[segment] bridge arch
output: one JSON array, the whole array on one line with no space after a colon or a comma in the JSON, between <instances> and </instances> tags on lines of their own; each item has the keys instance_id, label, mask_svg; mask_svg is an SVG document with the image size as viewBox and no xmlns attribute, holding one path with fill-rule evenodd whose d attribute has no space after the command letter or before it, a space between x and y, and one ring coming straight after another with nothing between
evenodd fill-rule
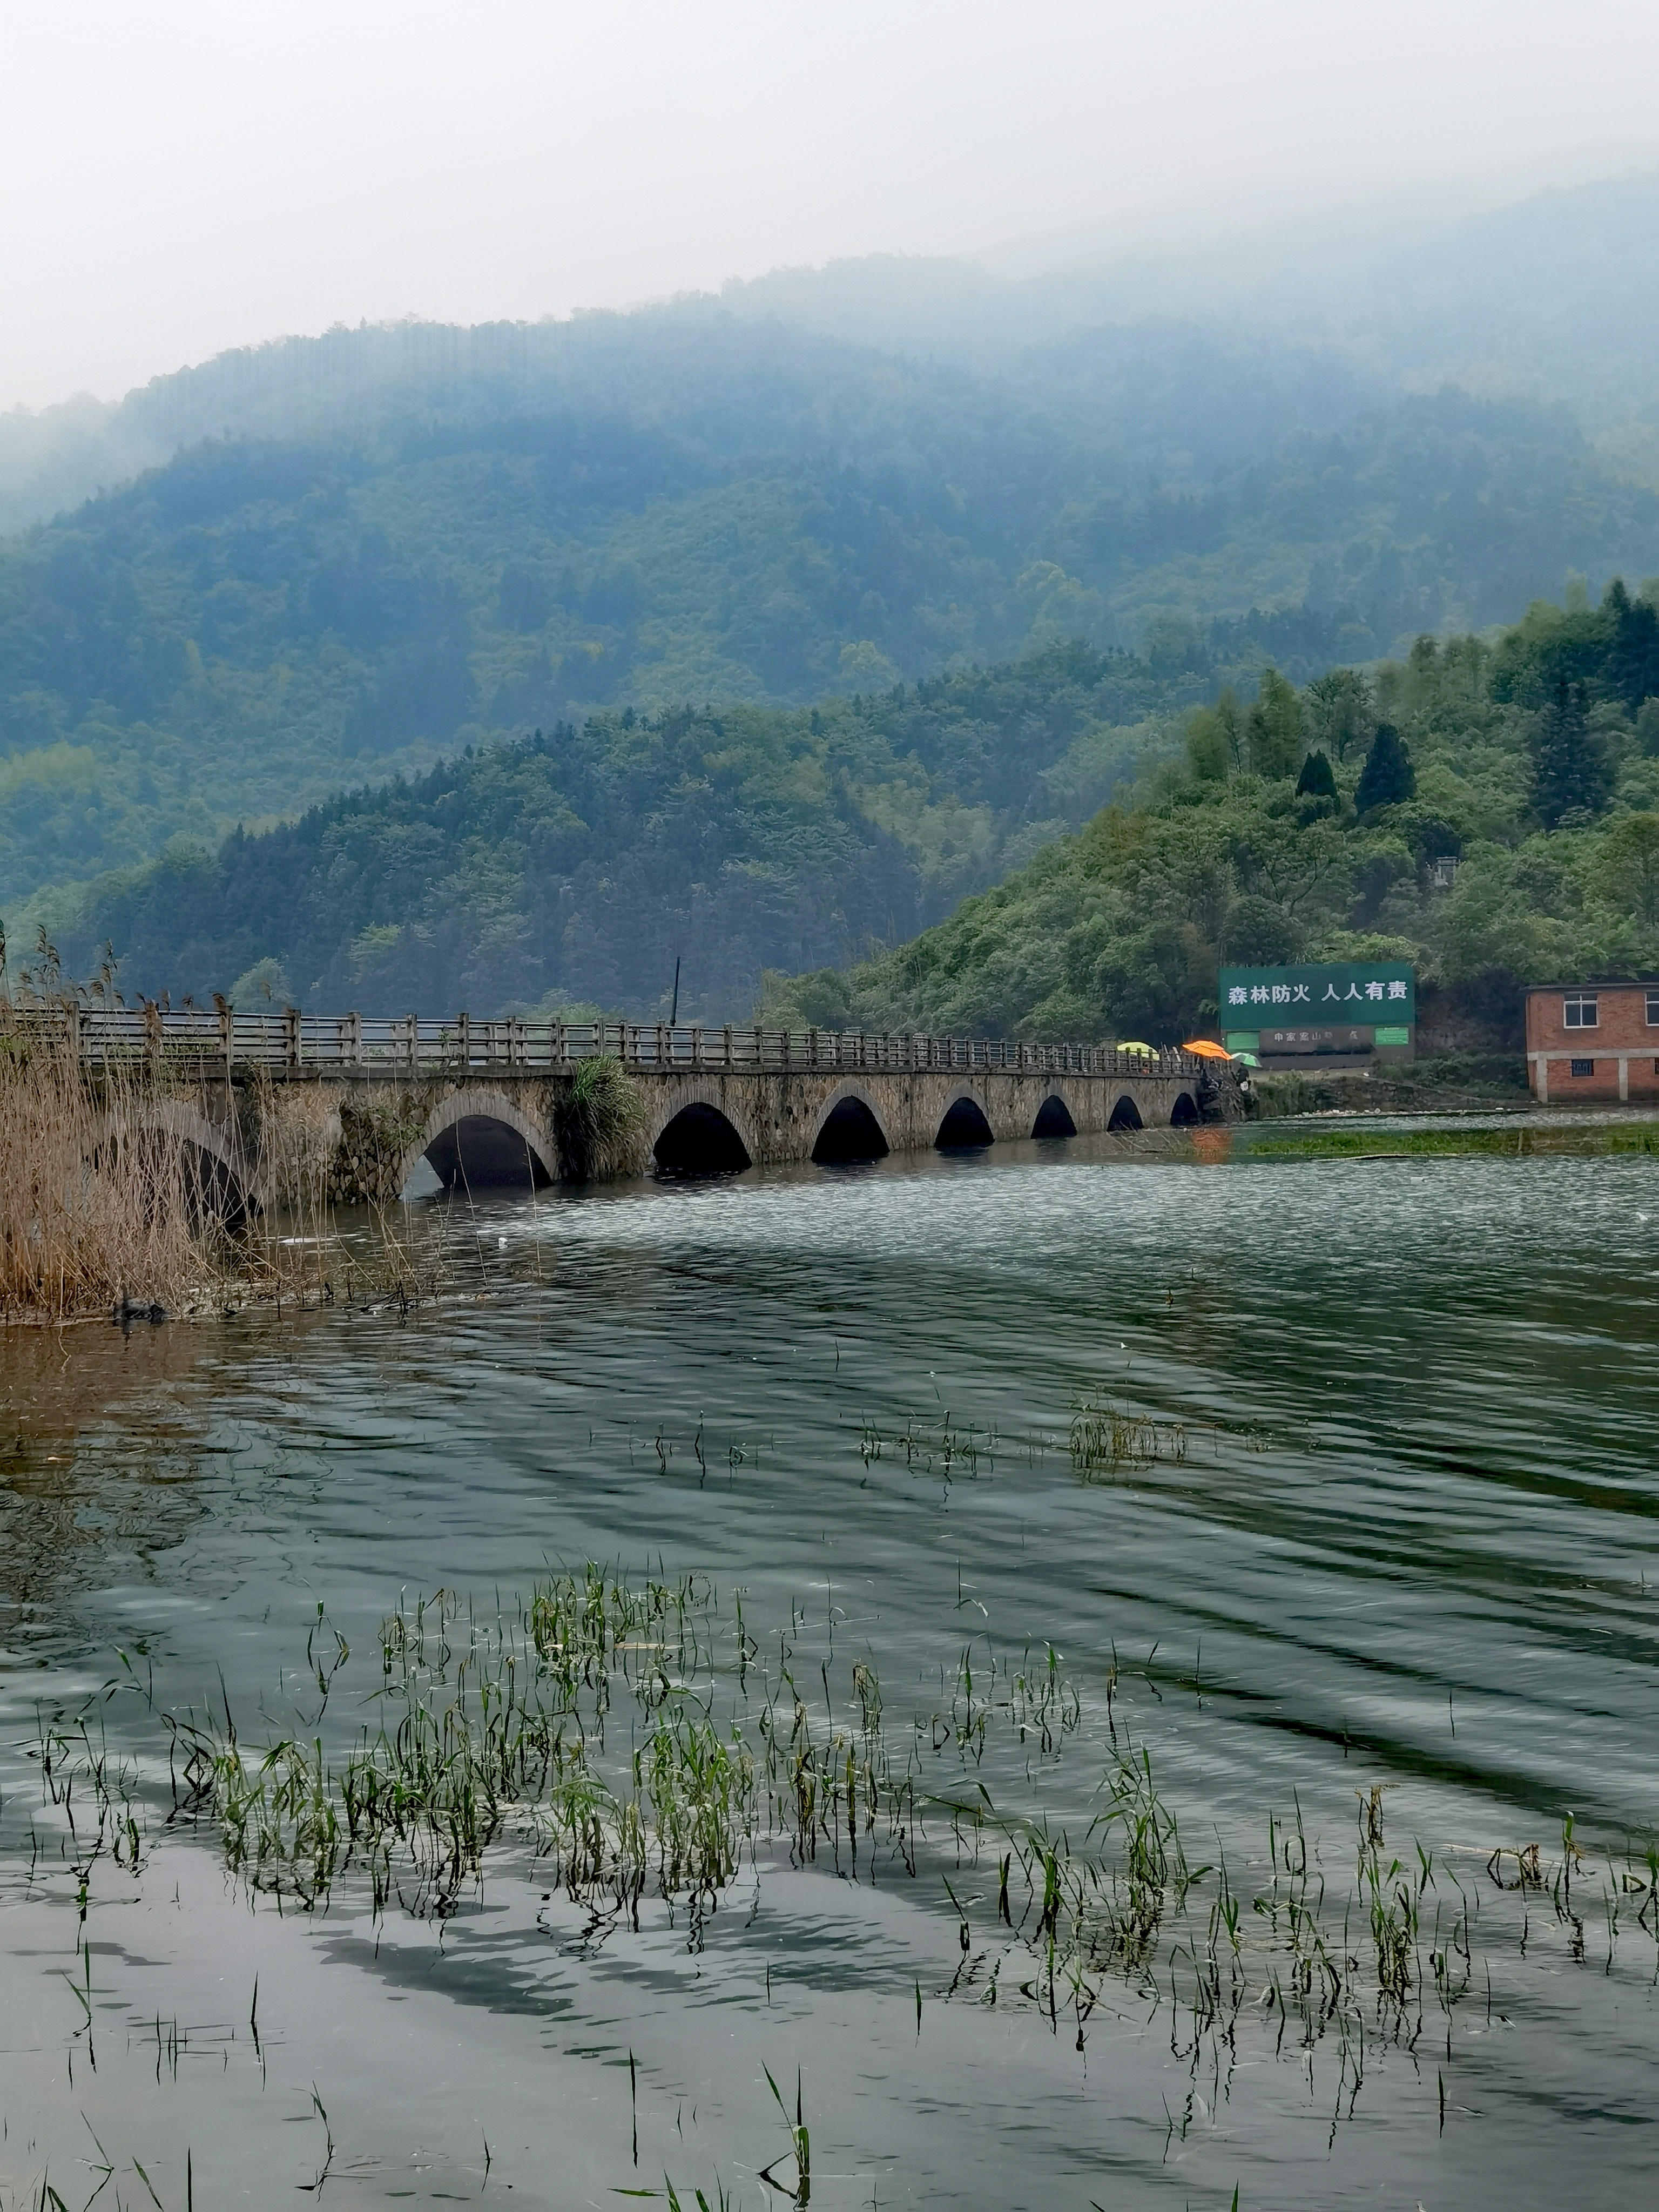
<instances>
[{"instance_id":1,"label":"bridge arch","mask_svg":"<svg viewBox=\"0 0 1659 2212\"><path fill-rule=\"evenodd\" d=\"M751 1133L742 1128L717 1098L705 1095L680 1097L673 1109L664 1115L651 1140L655 1170L659 1177L691 1178L738 1173L752 1165L756 1152Z\"/></svg>"},{"instance_id":2,"label":"bridge arch","mask_svg":"<svg viewBox=\"0 0 1659 2212\"><path fill-rule=\"evenodd\" d=\"M1132 1094L1126 1091L1115 1102L1107 1124L1109 1132L1139 1131L1144 1126L1139 1103Z\"/></svg>"},{"instance_id":3,"label":"bridge arch","mask_svg":"<svg viewBox=\"0 0 1659 2212\"><path fill-rule=\"evenodd\" d=\"M811 1158L821 1164L865 1163L885 1156L892 1150L879 1115L865 1088L848 1081L837 1086L824 1103L814 1127Z\"/></svg>"},{"instance_id":4,"label":"bridge arch","mask_svg":"<svg viewBox=\"0 0 1659 2212\"><path fill-rule=\"evenodd\" d=\"M935 1150L967 1150L986 1147L994 1142L994 1134L981 1097L970 1088L963 1085L950 1098L934 1139Z\"/></svg>"},{"instance_id":5,"label":"bridge arch","mask_svg":"<svg viewBox=\"0 0 1659 2212\"><path fill-rule=\"evenodd\" d=\"M1201 1119L1196 1100L1189 1091L1182 1090L1177 1093L1173 1102L1170 1117L1171 1127L1188 1127L1196 1124Z\"/></svg>"},{"instance_id":6,"label":"bridge arch","mask_svg":"<svg viewBox=\"0 0 1659 2212\"><path fill-rule=\"evenodd\" d=\"M398 1172L398 1190L401 1193L422 1158L428 1160L447 1188L536 1188L553 1181L557 1162L556 1148L548 1131L526 1113L512 1097L492 1086L466 1086L448 1094L431 1108L421 1131L402 1156Z\"/></svg>"},{"instance_id":7,"label":"bridge arch","mask_svg":"<svg viewBox=\"0 0 1659 2212\"><path fill-rule=\"evenodd\" d=\"M185 1164L192 1185L189 1194L204 1213L231 1223L264 1210L264 1194L240 1147L228 1140L225 1133L185 1099L154 1100L138 1109L135 1125L118 1125L106 1113L98 1125L94 1142L94 1153L103 1153L125 1137L135 1134L141 1144L147 1139L159 1138L189 1149Z\"/></svg>"},{"instance_id":8,"label":"bridge arch","mask_svg":"<svg viewBox=\"0 0 1659 2212\"><path fill-rule=\"evenodd\" d=\"M1045 1098L1036 1115L1031 1133L1033 1139L1044 1139L1071 1138L1078 1133L1073 1116L1063 1095L1056 1090Z\"/></svg>"}]
</instances>

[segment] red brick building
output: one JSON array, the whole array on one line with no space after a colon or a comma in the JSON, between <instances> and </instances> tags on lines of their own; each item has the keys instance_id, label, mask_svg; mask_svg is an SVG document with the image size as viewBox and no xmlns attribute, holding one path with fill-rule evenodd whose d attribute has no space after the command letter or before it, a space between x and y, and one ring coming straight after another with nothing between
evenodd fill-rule
<instances>
[{"instance_id":1,"label":"red brick building","mask_svg":"<svg viewBox=\"0 0 1659 2212\"><path fill-rule=\"evenodd\" d=\"M1533 987L1525 993L1526 1047L1530 1088L1540 1103L1613 1103L1627 1100L1659 1101L1659 981L1632 983Z\"/></svg>"}]
</instances>

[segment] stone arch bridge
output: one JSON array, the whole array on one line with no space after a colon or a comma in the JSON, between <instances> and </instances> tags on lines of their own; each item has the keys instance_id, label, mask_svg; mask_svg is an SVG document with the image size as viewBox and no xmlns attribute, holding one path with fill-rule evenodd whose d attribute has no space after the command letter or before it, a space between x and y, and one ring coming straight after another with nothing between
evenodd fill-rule
<instances>
[{"instance_id":1,"label":"stone arch bridge","mask_svg":"<svg viewBox=\"0 0 1659 2212\"><path fill-rule=\"evenodd\" d=\"M620 1061L644 1102L644 1152L618 1171L653 1165L659 1175L697 1176L773 1164L848 1163L906 1152L1182 1125L1229 1116L1231 1097L1201 1060L1183 1053L916 1036L649 1024L319 1016L148 1006L54 1016L93 1079L142 1069L150 1117L198 1154L204 1180L228 1208L258 1209L308 1194L347 1202L395 1200L422 1158L450 1188L548 1183L570 1172L559 1140L560 1109L583 1061L601 1055Z\"/></svg>"}]
</instances>

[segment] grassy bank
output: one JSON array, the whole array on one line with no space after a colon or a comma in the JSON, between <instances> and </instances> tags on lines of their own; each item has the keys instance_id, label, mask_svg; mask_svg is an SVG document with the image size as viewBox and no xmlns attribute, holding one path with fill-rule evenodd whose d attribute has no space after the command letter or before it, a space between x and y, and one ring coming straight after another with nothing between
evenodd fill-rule
<instances>
[{"instance_id":1,"label":"grassy bank","mask_svg":"<svg viewBox=\"0 0 1659 2212\"><path fill-rule=\"evenodd\" d=\"M1571 1124L1542 1127L1531 1124L1504 1127L1443 1127L1402 1131L1325 1127L1266 1134L1253 1131L1234 1153L1254 1158L1376 1158L1487 1156L1510 1158L1540 1156L1659 1155L1659 1121L1591 1125Z\"/></svg>"}]
</instances>

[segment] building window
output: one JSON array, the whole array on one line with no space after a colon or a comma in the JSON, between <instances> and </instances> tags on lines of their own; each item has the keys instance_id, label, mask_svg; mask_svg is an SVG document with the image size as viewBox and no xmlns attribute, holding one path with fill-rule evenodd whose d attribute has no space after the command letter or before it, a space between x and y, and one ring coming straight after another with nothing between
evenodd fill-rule
<instances>
[{"instance_id":1,"label":"building window","mask_svg":"<svg viewBox=\"0 0 1659 2212\"><path fill-rule=\"evenodd\" d=\"M1563 1004L1563 1024L1566 1029L1592 1028L1598 1025L1598 999L1595 994L1576 994L1564 997Z\"/></svg>"},{"instance_id":2,"label":"building window","mask_svg":"<svg viewBox=\"0 0 1659 2212\"><path fill-rule=\"evenodd\" d=\"M1571 1061L1571 1075L1574 1078L1589 1078L1594 1076L1595 1062L1593 1059L1575 1059Z\"/></svg>"},{"instance_id":3,"label":"building window","mask_svg":"<svg viewBox=\"0 0 1659 2212\"><path fill-rule=\"evenodd\" d=\"M1646 1022L1649 1026L1659 1026L1659 990L1650 989L1646 994Z\"/></svg>"}]
</instances>

